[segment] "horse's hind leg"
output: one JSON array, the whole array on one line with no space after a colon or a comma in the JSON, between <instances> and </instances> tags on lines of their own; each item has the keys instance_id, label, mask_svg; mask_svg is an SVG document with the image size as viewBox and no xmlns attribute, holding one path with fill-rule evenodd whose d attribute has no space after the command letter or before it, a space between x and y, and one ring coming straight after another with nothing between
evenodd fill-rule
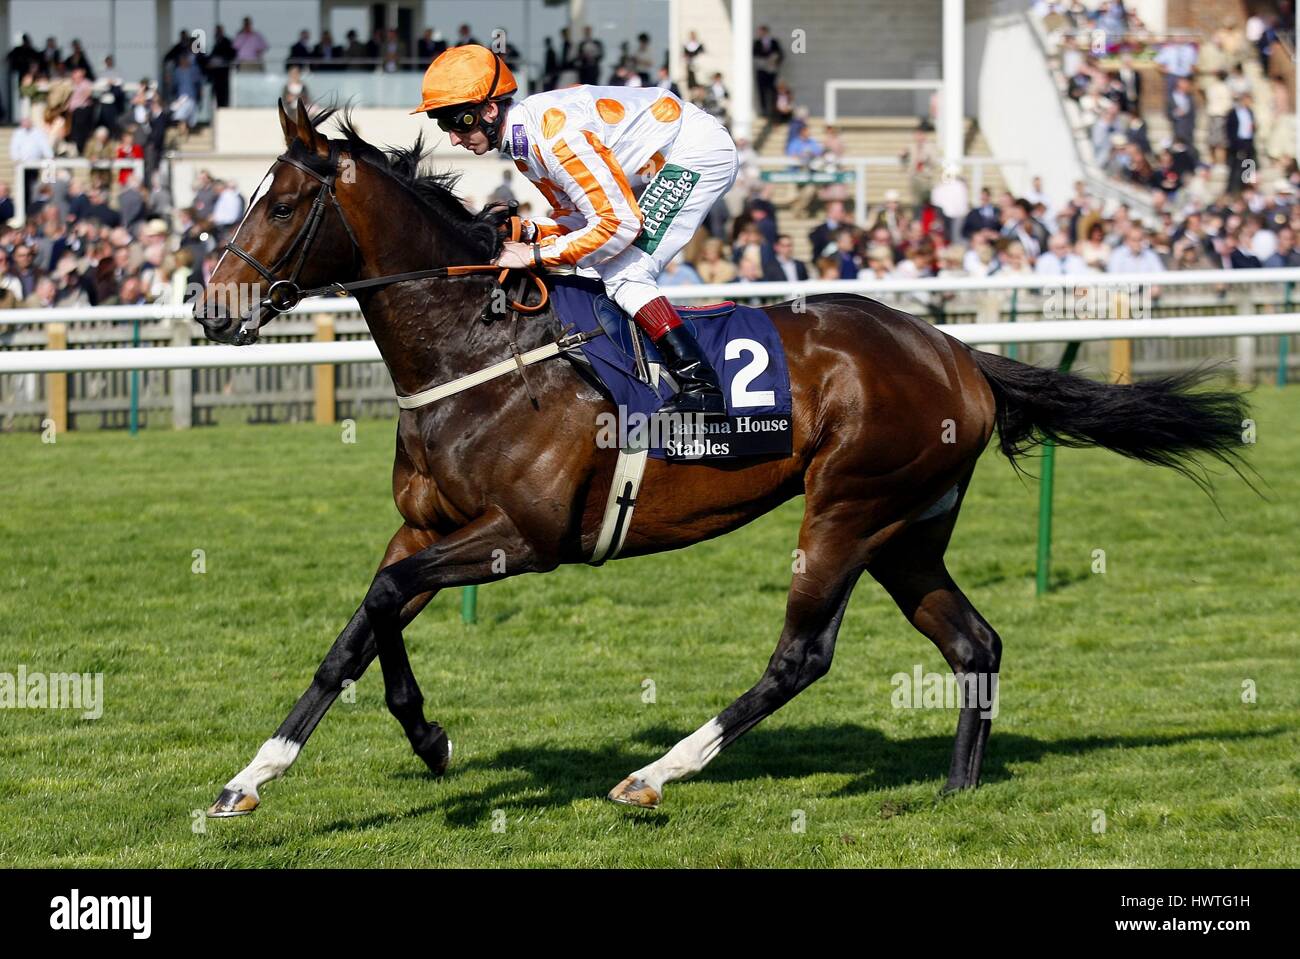
<instances>
[{"instance_id":1,"label":"horse's hind leg","mask_svg":"<svg viewBox=\"0 0 1300 959\"><path fill-rule=\"evenodd\" d=\"M263 784L284 774L296 759L312 732L347 684L356 682L376 656L378 648L363 604L355 613L335 641L306 690L272 737L264 743L253 760L229 781L208 811L210 817L221 818L252 813L260 803L259 789ZM381 570L428 546L435 538L430 534L403 526L392 538L380 566ZM431 591L413 599L402 611L403 625L413 620L434 595Z\"/></svg>"},{"instance_id":2,"label":"horse's hind leg","mask_svg":"<svg viewBox=\"0 0 1300 959\"><path fill-rule=\"evenodd\" d=\"M865 565L868 545L860 530L868 506L860 502L842 504L805 516L799 543L805 565L795 573L788 598L785 625L774 654L760 680L722 712L653 763L629 775L610 792L608 798L616 802L649 808L659 805L666 783L695 775L726 746L784 704L829 670L839 627L852 590Z\"/></svg>"},{"instance_id":3,"label":"horse's hind leg","mask_svg":"<svg viewBox=\"0 0 1300 959\"><path fill-rule=\"evenodd\" d=\"M872 558L867 570L882 584L914 627L933 641L960 680L962 700L949 775L944 793L978 786L984 751L996 705L996 679L1000 664L1002 640L952 580L942 560L960 507L960 499L946 512L908 527ZM969 477L960 486L963 496Z\"/></svg>"}]
</instances>

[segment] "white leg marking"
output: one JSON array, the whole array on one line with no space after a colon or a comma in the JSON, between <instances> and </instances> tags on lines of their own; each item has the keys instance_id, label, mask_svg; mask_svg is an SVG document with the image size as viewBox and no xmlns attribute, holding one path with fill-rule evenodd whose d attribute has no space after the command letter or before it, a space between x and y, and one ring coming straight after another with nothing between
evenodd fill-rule
<instances>
[{"instance_id":1,"label":"white leg marking","mask_svg":"<svg viewBox=\"0 0 1300 959\"><path fill-rule=\"evenodd\" d=\"M259 798L258 790L261 785L282 775L294 762L301 748L300 744L281 737L274 737L264 743L250 764L241 771L226 784L226 788Z\"/></svg>"},{"instance_id":2,"label":"white leg marking","mask_svg":"<svg viewBox=\"0 0 1300 959\"><path fill-rule=\"evenodd\" d=\"M959 485L954 485L938 500L916 518L916 522L920 522L943 515L951 511L956 505L959 494Z\"/></svg>"},{"instance_id":3,"label":"white leg marking","mask_svg":"<svg viewBox=\"0 0 1300 959\"><path fill-rule=\"evenodd\" d=\"M724 731L715 717L686 738L677 743L669 752L653 763L633 773L632 777L642 779L662 795L664 784L689 777L701 771L720 751Z\"/></svg>"}]
</instances>

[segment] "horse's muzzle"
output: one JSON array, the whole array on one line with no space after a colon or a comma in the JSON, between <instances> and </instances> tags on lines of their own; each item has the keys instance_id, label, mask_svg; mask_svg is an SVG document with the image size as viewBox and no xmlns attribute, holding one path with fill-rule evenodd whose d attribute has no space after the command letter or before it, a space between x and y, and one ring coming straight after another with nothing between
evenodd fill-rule
<instances>
[{"instance_id":1,"label":"horse's muzzle","mask_svg":"<svg viewBox=\"0 0 1300 959\"><path fill-rule=\"evenodd\" d=\"M207 311L205 301L200 297L193 301L194 309L194 318L202 327L207 338L212 341L223 344L240 346L252 344L257 341L262 309L260 305L254 307L250 315L246 317L236 317L218 308L211 313Z\"/></svg>"},{"instance_id":2,"label":"horse's muzzle","mask_svg":"<svg viewBox=\"0 0 1300 959\"><path fill-rule=\"evenodd\" d=\"M194 318L202 327L207 338L212 341L224 344L234 344L240 331L238 321L232 317L208 315L196 310Z\"/></svg>"}]
</instances>

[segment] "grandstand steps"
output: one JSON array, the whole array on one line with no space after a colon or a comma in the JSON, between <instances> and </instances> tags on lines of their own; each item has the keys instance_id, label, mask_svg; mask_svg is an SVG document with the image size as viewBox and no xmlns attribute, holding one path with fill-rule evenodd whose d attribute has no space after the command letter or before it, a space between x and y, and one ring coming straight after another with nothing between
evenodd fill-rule
<instances>
[{"instance_id":1,"label":"grandstand steps","mask_svg":"<svg viewBox=\"0 0 1300 959\"><path fill-rule=\"evenodd\" d=\"M193 153L211 153L215 151L215 137L213 125L209 124L196 129L187 136L178 139L177 152L182 154Z\"/></svg>"},{"instance_id":2,"label":"grandstand steps","mask_svg":"<svg viewBox=\"0 0 1300 959\"><path fill-rule=\"evenodd\" d=\"M874 217L888 190L897 190L904 205L912 202L911 181L900 156L915 145L916 117L881 117L877 118L845 118L837 126L847 157L900 157L898 165L868 167L867 173L867 197L869 217ZM792 185L779 184L772 187L771 199L778 209L778 230L793 237L796 258L807 261L813 256L807 235L823 221L821 208L815 205L808 212L801 208L801 189ZM784 156L787 128L781 125L759 131L754 142L759 155L767 159ZM988 145L977 129L968 124L966 154L974 157L991 155ZM1007 188L1000 169L990 166L983 169L982 183L996 194ZM824 136L826 125L824 118L809 118L808 125L812 136L819 140ZM936 157L940 155L933 131L926 134ZM849 207L852 207L853 186L848 184ZM967 169L967 182L973 186L972 170ZM863 226L865 218L855 217L856 222Z\"/></svg>"},{"instance_id":3,"label":"grandstand steps","mask_svg":"<svg viewBox=\"0 0 1300 959\"><path fill-rule=\"evenodd\" d=\"M1275 158L1270 156L1268 132L1274 124L1285 119L1278 116L1268 75L1253 51L1249 51L1241 65L1253 95L1257 131L1256 140L1259 182L1267 188L1276 179L1284 178L1285 172ZM1162 144L1172 140L1172 125L1167 116L1167 87L1165 79L1152 62L1138 62L1135 66L1141 76L1143 85L1138 110L1147 128L1147 137L1152 149L1151 163L1158 165ZM1197 109L1194 143L1201 162L1211 164L1210 180L1219 190L1225 187L1228 173L1224 163L1216 162L1208 144L1209 121L1205 109L1205 74L1199 74L1194 86L1194 97ZM1277 44L1270 68L1272 75L1283 77L1286 91L1294 89L1294 68L1283 44ZM1061 55L1058 50L1049 54L1048 61L1053 71L1060 96L1066 97ZM1092 123L1081 110L1076 112L1075 130L1090 140ZM1133 188L1128 178L1104 173L1105 180ZM1091 159L1091 146L1084 142L1082 148ZM1108 61L1103 65L1112 70L1115 62ZM1279 61L1285 61L1289 66L1279 69ZM1294 122L1290 116L1285 116L1286 121ZM1281 106L1285 114L1289 108Z\"/></svg>"}]
</instances>

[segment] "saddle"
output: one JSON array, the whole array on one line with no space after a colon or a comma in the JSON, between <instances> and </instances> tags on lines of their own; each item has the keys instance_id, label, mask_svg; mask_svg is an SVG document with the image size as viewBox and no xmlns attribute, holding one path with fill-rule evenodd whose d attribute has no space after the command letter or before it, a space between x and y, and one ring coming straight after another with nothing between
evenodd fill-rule
<instances>
[{"instance_id":1,"label":"saddle","mask_svg":"<svg viewBox=\"0 0 1300 959\"><path fill-rule=\"evenodd\" d=\"M651 389L656 389L662 378L675 392L677 387L670 376L662 371L664 365L658 349L648 335L635 323L634 319L604 294L597 295L593 303L596 319L610 343L614 344L633 364L633 368L639 380ZM698 338L697 321L727 317L735 310L736 304L730 300L713 304L685 307L677 306L676 310L692 336Z\"/></svg>"},{"instance_id":2,"label":"saddle","mask_svg":"<svg viewBox=\"0 0 1300 959\"><path fill-rule=\"evenodd\" d=\"M582 366L617 409L620 447L643 445L651 457L696 462L755 457L786 457L792 453L791 393L783 345L768 315L762 310L726 302L677 310L719 376L727 409L726 420L682 425L682 431L650 429L643 441L634 436L632 443L623 442L634 429L647 426L661 406L675 394L677 386L664 371L659 352L633 319L607 297L602 283L584 276L552 276L552 308L565 329L575 328L574 335L595 334L565 356Z\"/></svg>"}]
</instances>

